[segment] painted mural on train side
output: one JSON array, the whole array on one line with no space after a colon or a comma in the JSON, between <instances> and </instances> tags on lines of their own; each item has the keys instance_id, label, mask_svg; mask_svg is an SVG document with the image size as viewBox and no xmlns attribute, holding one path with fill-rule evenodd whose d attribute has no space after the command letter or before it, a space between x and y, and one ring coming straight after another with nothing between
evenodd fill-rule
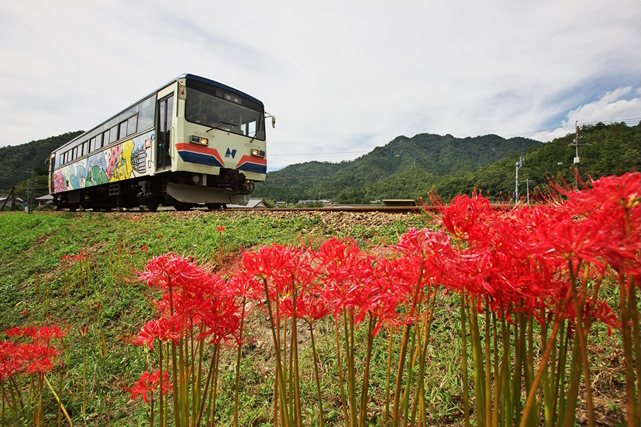
<instances>
[{"instance_id":1,"label":"painted mural on train side","mask_svg":"<svg viewBox=\"0 0 641 427\"><path fill-rule=\"evenodd\" d=\"M55 171L53 179L54 193L72 190L124 180L147 174L149 166L147 160L151 158L151 150L154 140L154 131L141 135L117 145L108 148L98 153L93 154L79 161Z\"/></svg>"}]
</instances>

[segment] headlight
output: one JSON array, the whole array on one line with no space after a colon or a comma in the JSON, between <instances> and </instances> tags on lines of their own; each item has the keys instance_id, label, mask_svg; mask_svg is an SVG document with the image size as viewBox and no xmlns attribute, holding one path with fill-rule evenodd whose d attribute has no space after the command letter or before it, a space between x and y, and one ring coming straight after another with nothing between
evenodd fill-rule
<instances>
[{"instance_id":1,"label":"headlight","mask_svg":"<svg viewBox=\"0 0 641 427\"><path fill-rule=\"evenodd\" d=\"M265 151L257 149L252 149L251 152L251 156L256 157L264 158L265 156Z\"/></svg>"},{"instance_id":2,"label":"headlight","mask_svg":"<svg viewBox=\"0 0 641 427\"><path fill-rule=\"evenodd\" d=\"M206 138L195 135L191 135L190 137L190 141L191 143L203 146L207 146L208 144L208 139Z\"/></svg>"}]
</instances>

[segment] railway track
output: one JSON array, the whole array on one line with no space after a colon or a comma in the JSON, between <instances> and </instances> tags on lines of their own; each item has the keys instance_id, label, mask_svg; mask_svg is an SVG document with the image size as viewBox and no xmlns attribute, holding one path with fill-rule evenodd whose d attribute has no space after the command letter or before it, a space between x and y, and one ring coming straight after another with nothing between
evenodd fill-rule
<instances>
[{"instance_id":1,"label":"railway track","mask_svg":"<svg viewBox=\"0 0 641 427\"><path fill-rule=\"evenodd\" d=\"M418 214L422 212L438 212L439 207L429 206L330 206L326 207L303 207L281 208L230 208L215 210L197 207L190 210L182 211L177 211L172 207L160 207L157 212L208 212L217 213L230 212L243 213L252 212L257 214L298 213L320 213L324 212L365 213L404 214ZM104 214L115 213L133 213L137 214L146 213L154 213L143 209L116 209L104 212L100 212ZM493 208L499 210L508 210L514 208L514 205L493 205ZM43 212L69 212L67 209L60 211L40 211ZM90 210L88 211L77 211L77 213L90 212L94 212Z\"/></svg>"}]
</instances>

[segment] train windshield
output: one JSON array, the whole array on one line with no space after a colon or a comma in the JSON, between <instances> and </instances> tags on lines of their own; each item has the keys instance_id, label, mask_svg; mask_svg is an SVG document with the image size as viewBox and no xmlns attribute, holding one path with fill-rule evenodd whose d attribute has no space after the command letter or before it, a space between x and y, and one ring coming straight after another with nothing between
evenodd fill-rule
<instances>
[{"instance_id":1,"label":"train windshield","mask_svg":"<svg viewBox=\"0 0 641 427\"><path fill-rule=\"evenodd\" d=\"M185 117L187 121L209 127L211 129L218 129L261 140L265 140L264 111L262 106L251 100L241 96L201 82L187 79L187 91L185 113Z\"/></svg>"}]
</instances>

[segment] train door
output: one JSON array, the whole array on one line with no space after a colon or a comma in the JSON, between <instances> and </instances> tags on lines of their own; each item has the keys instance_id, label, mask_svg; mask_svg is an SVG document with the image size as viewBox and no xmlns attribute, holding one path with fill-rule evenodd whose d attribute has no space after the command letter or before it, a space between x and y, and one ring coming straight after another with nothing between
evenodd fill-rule
<instances>
[{"instance_id":1,"label":"train door","mask_svg":"<svg viewBox=\"0 0 641 427\"><path fill-rule=\"evenodd\" d=\"M54 192L54 175L55 161L56 155L55 153L50 156L49 161L49 167L48 182L49 194L53 194Z\"/></svg>"},{"instance_id":2,"label":"train door","mask_svg":"<svg viewBox=\"0 0 641 427\"><path fill-rule=\"evenodd\" d=\"M157 167L157 171L159 171L171 168L171 139L173 111L173 94L171 94L158 101L158 116L157 139L156 161Z\"/></svg>"}]
</instances>

